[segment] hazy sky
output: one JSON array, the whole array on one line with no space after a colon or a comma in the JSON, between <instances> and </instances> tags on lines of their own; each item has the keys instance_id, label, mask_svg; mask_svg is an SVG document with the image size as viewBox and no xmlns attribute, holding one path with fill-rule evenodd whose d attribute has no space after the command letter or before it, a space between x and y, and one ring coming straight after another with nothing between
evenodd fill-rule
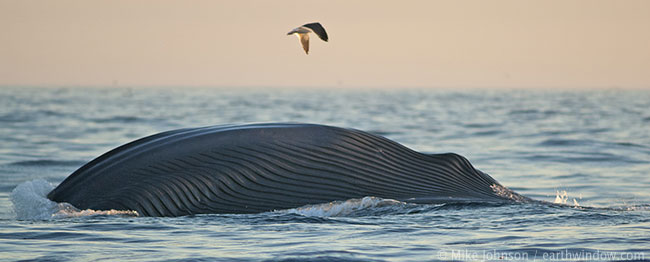
<instances>
[{"instance_id":1,"label":"hazy sky","mask_svg":"<svg viewBox=\"0 0 650 262\"><path fill-rule=\"evenodd\" d=\"M560 0L464 1L227 1L51 0L0 0L0 85L99 86L270 86L453 87L457 86L486 87L546 87L650 87L650 1L641 0L583 1ZM322 22L331 39L327 44L312 37L310 55L305 55L296 37L285 34L293 28L314 21Z\"/></svg>"}]
</instances>

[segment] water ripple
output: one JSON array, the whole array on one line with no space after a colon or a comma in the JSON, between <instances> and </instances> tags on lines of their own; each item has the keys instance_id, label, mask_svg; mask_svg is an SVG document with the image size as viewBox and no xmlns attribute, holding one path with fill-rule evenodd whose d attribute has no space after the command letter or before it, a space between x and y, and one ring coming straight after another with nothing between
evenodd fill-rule
<instances>
[{"instance_id":1,"label":"water ripple","mask_svg":"<svg viewBox=\"0 0 650 262\"><path fill-rule=\"evenodd\" d=\"M551 90L402 89L397 90L325 89L285 90L281 89L169 88L165 89L127 88L23 88L2 87L0 92L0 259L19 261L119 260L124 261L381 261L516 260L526 255L526 260L624 260L649 258L650 202L650 136L648 132L650 91L598 90L589 91ZM473 164L510 188L539 200L553 201L557 190L569 190L567 205L544 203L508 204L465 203L437 205L388 205L363 208L337 216L279 212L238 215L200 215L175 218L135 217L93 213L78 216L52 217L45 195L51 188L44 188L32 206L42 204L47 216L42 220L19 220L11 202L11 192L21 183L44 178L43 184L58 183L88 160L119 145L146 135L176 128L247 122L311 122L369 130L406 144L415 149L432 153L455 152L468 157ZM580 205L572 205L574 197Z\"/></svg>"}]
</instances>

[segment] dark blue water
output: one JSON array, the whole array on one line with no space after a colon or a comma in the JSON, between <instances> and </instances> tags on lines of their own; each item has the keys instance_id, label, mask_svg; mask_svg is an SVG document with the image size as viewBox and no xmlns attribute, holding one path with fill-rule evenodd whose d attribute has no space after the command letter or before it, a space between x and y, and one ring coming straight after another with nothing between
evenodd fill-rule
<instances>
[{"instance_id":1,"label":"dark blue water","mask_svg":"<svg viewBox=\"0 0 650 262\"><path fill-rule=\"evenodd\" d=\"M307 260L366 261L480 260L615 260L650 259L650 91L596 90L587 91L408 89L332 89L293 90L285 89L176 89L12 88L2 87L0 91L0 261L22 260L65 261L69 260L206 261L260 260L281 261ZM43 196L81 165L112 148L143 136L171 129L221 124L288 121L317 123L356 128L383 135L419 151L430 153L455 152L465 156L477 167L512 189L531 198L563 204L463 204L417 205L372 197L251 215L206 215L172 218L133 217L130 213L79 211L50 202Z\"/></svg>"}]
</instances>

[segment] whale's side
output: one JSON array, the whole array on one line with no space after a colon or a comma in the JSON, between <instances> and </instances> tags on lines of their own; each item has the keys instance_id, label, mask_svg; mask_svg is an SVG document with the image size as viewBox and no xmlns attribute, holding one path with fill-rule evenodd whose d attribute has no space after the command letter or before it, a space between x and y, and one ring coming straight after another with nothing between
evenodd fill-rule
<instances>
[{"instance_id":1,"label":"whale's side","mask_svg":"<svg viewBox=\"0 0 650 262\"><path fill-rule=\"evenodd\" d=\"M81 167L48 194L48 198L57 202L67 202L81 209L108 210L133 210L144 216L176 216L211 213L256 213L340 200L370 196L420 203L463 202L497 202L526 199L502 186L490 176L474 168L466 158L456 154L423 154L383 137L352 129L310 124L257 124L238 126L221 126L174 130L139 139L110 151Z\"/></svg>"}]
</instances>

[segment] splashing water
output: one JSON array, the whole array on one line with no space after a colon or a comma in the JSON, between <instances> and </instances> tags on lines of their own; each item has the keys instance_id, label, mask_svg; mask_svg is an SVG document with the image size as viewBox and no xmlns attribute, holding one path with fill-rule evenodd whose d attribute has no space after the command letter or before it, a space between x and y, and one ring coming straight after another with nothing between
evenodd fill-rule
<instances>
[{"instance_id":1,"label":"splashing water","mask_svg":"<svg viewBox=\"0 0 650 262\"><path fill-rule=\"evenodd\" d=\"M13 205L14 211L18 220L44 220L77 217L100 215L133 216L138 216L137 212L133 211L110 210L106 211L86 210L80 210L68 203L57 203L52 201L47 198L47 194L54 189L54 185L42 179L35 179L37 180L28 181L18 185L10 194L10 199Z\"/></svg>"},{"instance_id":2,"label":"splashing water","mask_svg":"<svg viewBox=\"0 0 650 262\"><path fill-rule=\"evenodd\" d=\"M49 218L58 205L54 202L44 197L55 187L43 179L36 179L38 180L29 181L18 185L11 193L10 198L18 219L33 219L40 220Z\"/></svg>"},{"instance_id":3,"label":"splashing water","mask_svg":"<svg viewBox=\"0 0 650 262\"><path fill-rule=\"evenodd\" d=\"M395 200L369 196L361 199L352 199L344 201L336 201L322 204L310 205L297 208L275 211L280 213L297 214L305 216L328 217L347 216L359 211L369 209L382 207L399 206L407 205L407 203Z\"/></svg>"},{"instance_id":4,"label":"splashing water","mask_svg":"<svg viewBox=\"0 0 650 262\"><path fill-rule=\"evenodd\" d=\"M568 194L566 190L562 190L562 192L558 191L556 191L556 197L553 203L558 204L567 205L571 205L567 203L569 198ZM575 207L580 207L580 205L575 198L572 199L573 205ZM583 197L579 196L580 199Z\"/></svg>"},{"instance_id":5,"label":"splashing water","mask_svg":"<svg viewBox=\"0 0 650 262\"><path fill-rule=\"evenodd\" d=\"M498 195L505 198L510 199L517 202L525 202L530 201L525 197L524 197L505 187L497 184L494 184L489 187Z\"/></svg>"}]
</instances>

